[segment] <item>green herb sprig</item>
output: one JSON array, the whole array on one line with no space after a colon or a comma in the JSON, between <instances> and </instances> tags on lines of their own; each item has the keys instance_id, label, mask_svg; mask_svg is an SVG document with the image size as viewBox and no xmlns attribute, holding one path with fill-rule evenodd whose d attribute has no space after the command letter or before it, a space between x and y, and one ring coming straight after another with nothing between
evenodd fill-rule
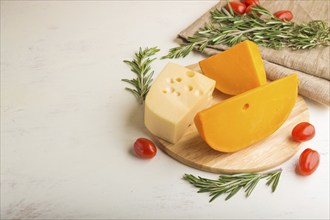
<instances>
[{"instance_id":1,"label":"green herb sprig","mask_svg":"<svg viewBox=\"0 0 330 220\"><path fill-rule=\"evenodd\" d=\"M234 196L239 190L244 189L246 198L247 196L248 198L260 180L266 178L267 180L266 185L271 187L273 193L277 188L282 171L282 169L280 169L267 173L262 174L256 173L245 173L229 175L220 175L218 180L213 180L205 178L200 177L196 177L190 174L185 174L183 179L187 181L199 189L198 193L207 192L209 193L211 198L209 202L211 202L219 196L223 194L227 194L226 200L227 200Z\"/></svg>"},{"instance_id":2,"label":"green herb sprig","mask_svg":"<svg viewBox=\"0 0 330 220\"><path fill-rule=\"evenodd\" d=\"M151 62L155 60L157 58L151 58L153 59L149 58L154 55L161 50L156 47L147 48L143 49L140 47L138 52L136 52L133 60L132 61L126 60L122 61L128 64L131 68L131 71L135 73L136 74L136 78L130 79L123 79L121 80L130 84L135 88L133 89L128 87L124 88L129 91L135 95L137 99L140 104L143 104L146 96L150 88L152 82L152 78L154 71L151 70L151 65L150 67Z\"/></svg>"},{"instance_id":3,"label":"green herb sprig","mask_svg":"<svg viewBox=\"0 0 330 220\"><path fill-rule=\"evenodd\" d=\"M194 35L187 38L187 42L170 49L168 54L161 58L178 58L187 56L193 49L197 49L199 52L203 52L206 47L222 44L228 46L232 46L245 40L250 40L262 46L277 49L287 47L294 50L301 49L308 49L320 46L330 46L330 28L324 21L316 20L303 24L299 24L289 21L283 21L275 17L271 12L259 5L252 8L251 15L242 14L244 15L235 14L229 3L228 5L229 11L224 7L215 10L211 12L211 22L198 30Z\"/></svg>"}]
</instances>

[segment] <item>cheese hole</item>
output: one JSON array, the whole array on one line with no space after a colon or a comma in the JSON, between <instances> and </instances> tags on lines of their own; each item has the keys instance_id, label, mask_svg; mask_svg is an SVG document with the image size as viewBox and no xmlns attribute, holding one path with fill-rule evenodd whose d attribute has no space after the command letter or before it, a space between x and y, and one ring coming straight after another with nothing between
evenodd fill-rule
<instances>
[{"instance_id":1,"label":"cheese hole","mask_svg":"<svg viewBox=\"0 0 330 220\"><path fill-rule=\"evenodd\" d=\"M245 106L241 107L243 108L241 109L245 111L249 109L250 105L247 103L243 105Z\"/></svg>"},{"instance_id":2,"label":"cheese hole","mask_svg":"<svg viewBox=\"0 0 330 220\"><path fill-rule=\"evenodd\" d=\"M179 77L177 78L176 79L177 82L181 82L182 80L183 79Z\"/></svg>"},{"instance_id":3,"label":"cheese hole","mask_svg":"<svg viewBox=\"0 0 330 220\"><path fill-rule=\"evenodd\" d=\"M191 71L188 71L187 73L186 71L186 75L189 77L194 77L195 75L195 73Z\"/></svg>"},{"instance_id":4,"label":"cheese hole","mask_svg":"<svg viewBox=\"0 0 330 220\"><path fill-rule=\"evenodd\" d=\"M176 97L177 96L180 96L182 94L179 92L175 92Z\"/></svg>"},{"instance_id":5,"label":"cheese hole","mask_svg":"<svg viewBox=\"0 0 330 220\"><path fill-rule=\"evenodd\" d=\"M165 94L170 93L172 93L176 90L175 89L171 87L168 87L163 90L161 91Z\"/></svg>"},{"instance_id":6,"label":"cheese hole","mask_svg":"<svg viewBox=\"0 0 330 220\"><path fill-rule=\"evenodd\" d=\"M173 84L174 83L174 79L173 78L169 78L168 77L167 82Z\"/></svg>"},{"instance_id":7,"label":"cheese hole","mask_svg":"<svg viewBox=\"0 0 330 220\"><path fill-rule=\"evenodd\" d=\"M188 91L192 91L193 90L193 86L191 85L187 85L189 86L185 86L185 89Z\"/></svg>"}]
</instances>

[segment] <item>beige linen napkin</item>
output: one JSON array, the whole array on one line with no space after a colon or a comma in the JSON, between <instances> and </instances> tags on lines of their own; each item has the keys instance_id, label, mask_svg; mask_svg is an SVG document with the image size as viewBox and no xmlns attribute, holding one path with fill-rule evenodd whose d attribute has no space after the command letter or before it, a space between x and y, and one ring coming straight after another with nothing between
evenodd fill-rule
<instances>
[{"instance_id":1,"label":"beige linen napkin","mask_svg":"<svg viewBox=\"0 0 330 220\"><path fill-rule=\"evenodd\" d=\"M276 50L259 46L260 51L264 61L264 64L268 80L274 80L280 78L292 73L297 73L300 79L299 92L300 94L313 100L326 105L330 105L330 47L321 47L308 50L298 50L294 51L286 48L278 50ZM313 20L326 20L330 25L330 19L329 12L330 4L328 0L276 0L268 1L261 1L262 6L273 12L284 9L287 9L292 11L294 15L293 21L297 23L304 23ZM196 31L210 21L210 13L208 11L188 27L179 33L179 37L186 40L188 36L192 36ZM229 48L221 44L204 49L205 54L209 55L213 55ZM228 1L221 1L209 10L220 8Z\"/></svg>"}]
</instances>

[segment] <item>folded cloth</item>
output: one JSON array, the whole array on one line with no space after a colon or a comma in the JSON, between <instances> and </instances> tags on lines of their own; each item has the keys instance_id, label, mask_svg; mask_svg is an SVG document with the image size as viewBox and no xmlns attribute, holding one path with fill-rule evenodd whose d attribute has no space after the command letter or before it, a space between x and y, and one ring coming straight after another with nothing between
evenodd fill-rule
<instances>
[{"instance_id":1,"label":"folded cloth","mask_svg":"<svg viewBox=\"0 0 330 220\"><path fill-rule=\"evenodd\" d=\"M321 47L303 50L292 50L288 48L285 48L277 50L260 46L259 47L263 59L268 80L275 80L292 73L297 73L300 81L299 90L299 94L318 102L330 106L330 47ZM292 11L294 16L293 21L297 23L306 23L312 20L322 20L330 23L330 18L329 14L330 2L322 0L308 0L304 1L298 0L287 0L269 1L261 1L261 5L272 12L285 9ZM227 3L227 1L221 1L213 7L188 27L179 33L179 38L186 39L195 33L206 24L210 22L211 17L209 12L219 7L219 9ZM207 48L203 51L207 55L213 55L229 48L224 45L215 45Z\"/></svg>"}]
</instances>

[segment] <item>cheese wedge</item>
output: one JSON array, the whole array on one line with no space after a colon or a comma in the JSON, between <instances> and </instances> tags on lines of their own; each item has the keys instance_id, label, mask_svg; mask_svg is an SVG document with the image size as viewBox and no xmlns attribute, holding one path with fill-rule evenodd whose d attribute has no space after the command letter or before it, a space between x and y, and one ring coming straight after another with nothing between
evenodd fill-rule
<instances>
[{"instance_id":1,"label":"cheese wedge","mask_svg":"<svg viewBox=\"0 0 330 220\"><path fill-rule=\"evenodd\" d=\"M146 128L153 134L171 143L176 143L183 135L190 124L193 123L193 119L196 113L208 107L215 85L215 81L201 74L176 64L172 63L168 63L154 81L146 97L145 104L145 111L144 120Z\"/></svg>"},{"instance_id":2,"label":"cheese wedge","mask_svg":"<svg viewBox=\"0 0 330 220\"><path fill-rule=\"evenodd\" d=\"M196 127L200 135L210 147L218 151L225 152L235 152L247 147L267 137L276 131L284 122L287 119L295 104L298 92L298 79L295 73L284 78L280 79L225 100L213 106L198 113L194 119Z\"/></svg>"},{"instance_id":3,"label":"cheese wedge","mask_svg":"<svg viewBox=\"0 0 330 220\"><path fill-rule=\"evenodd\" d=\"M204 75L208 76L216 81L216 88L220 91L226 94L233 95L237 95L266 83L266 75L264 67L260 53L257 45L249 40L247 40L232 47L225 51L210 57L199 62L200 67Z\"/></svg>"}]
</instances>

